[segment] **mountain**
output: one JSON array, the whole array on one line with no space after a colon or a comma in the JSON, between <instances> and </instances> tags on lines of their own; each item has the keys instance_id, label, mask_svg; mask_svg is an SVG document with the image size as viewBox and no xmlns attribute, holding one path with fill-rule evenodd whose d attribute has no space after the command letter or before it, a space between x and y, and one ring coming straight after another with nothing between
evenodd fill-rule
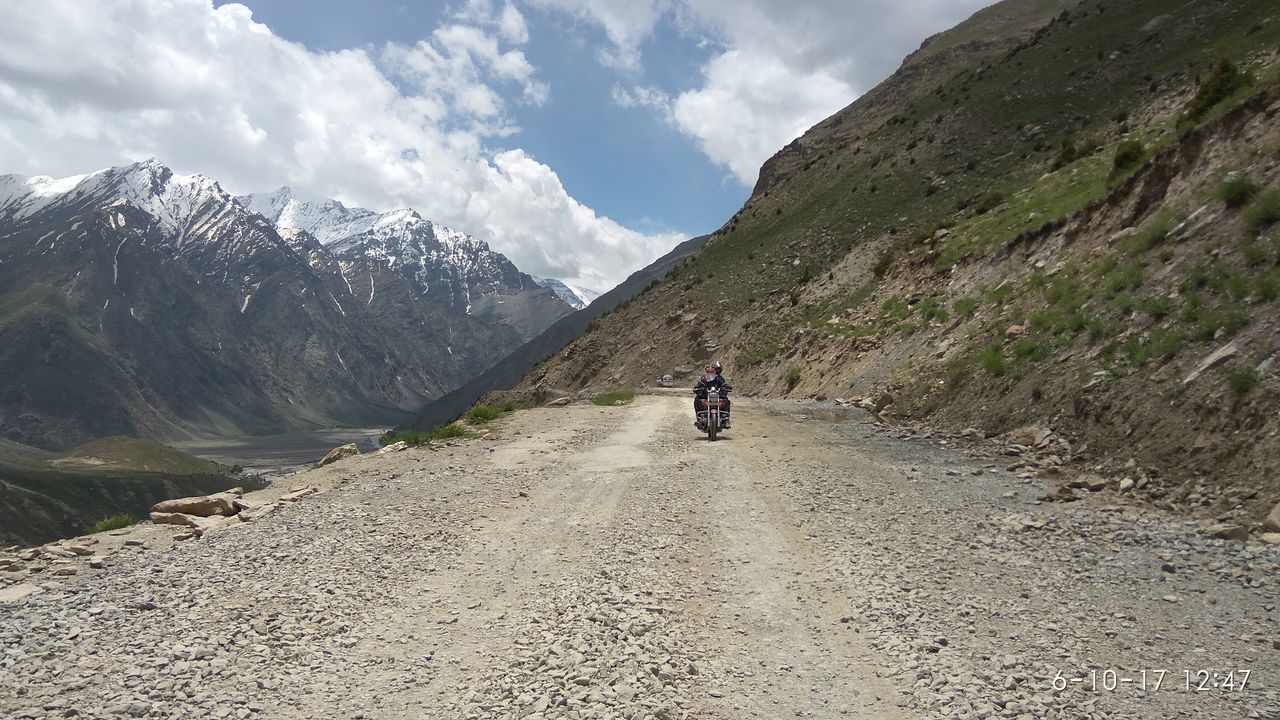
<instances>
[{"instance_id":1,"label":"mountain","mask_svg":"<svg viewBox=\"0 0 1280 720\"><path fill-rule=\"evenodd\" d=\"M1280 358L1277 353L1280 282L1280 125L1280 23L1272 0L1104 1L1005 0L926 42L890 78L792 142L764 163L752 195L695 257L526 375L516 392L648 384L659 371L716 357L726 360L739 391L773 397L872 397L888 419L939 429L992 435L1046 427L1067 440L1045 455L1048 468L1073 460L1162 506L1251 523L1280 497Z\"/></svg>"},{"instance_id":2,"label":"mountain","mask_svg":"<svg viewBox=\"0 0 1280 720\"><path fill-rule=\"evenodd\" d=\"M535 282L540 286L551 290L558 297L576 310L584 308L602 294L593 290L571 286L559 280L550 278L535 278Z\"/></svg>"},{"instance_id":3,"label":"mountain","mask_svg":"<svg viewBox=\"0 0 1280 720\"><path fill-rule=\"evenodd\" d=\"M453 420L487 394L514 388L531 368L561 350L572 341L581 336L600 318L624 305L641 292L658 282L702 248L710 236L700 236L685 241L668 253L630 276L615 288L601 295L585 307L559 320L534 339L526 343L487 370L458 388L433 401L397 430L428 430ZM544 388L531 395L521 396L520 400L545 401L547 394L562 386L550 389Z\"/></svg>"},{"instance_id":4,"label":"mountain","mask_svg":"<svg viewBox=\"0 0 1280 720\"><path fill-rule=\"evenodd\" d=\"M166 499L218 492L237 486L255 487L256 481L244 478L225 467L196 458L156 443L114 436L56 455L7 441L0 441L0 540L0 544L18 543L32 545L84 533L89 525L118 514L145 519L152 504Z\"/></svg>"},{"instance_id":5,"label":"mountain","mask_svg":"<svg viewBox=\"0 0 1280 720\"><path fill-rule=\"evenodd\" d=\"M69 178L0 176L0 416L0 435L31 445L64 449L108 434L160 438L201 434L244 435L320 426L392 424L491 365L539 327L571 310L482 244L446 232L406 211L369 218L368 211L352 210L363 228L326 246L305 230L285 228L250 210L208 177L179 175L153 160ZM505 302L522 310L493 310ZM403 261L387 252L403 247ZM441 282L429 293L423 282Z\"/></svg>"},{"instance_id":6,"label":"mountain","mask_svg":"<svg viewBox=\"0 0 1280 720\"><path fill-rule=\"evenodd\" d=\"M291 188L284 187L272 193L240 196L239 203L283 228L302 230L316 238L341 264L346 275L357 279L352 288L373 295L387 283L406 282L429 302L462 311L487 323L511 325L525 341L573 309L573 304L542 288L532 277L519 271L505 256L491 250L485 242L422 218L416 211L407 208L381 214L361 208L348 208L336 201L297 195Z\"/></svg>"}]
</instances>

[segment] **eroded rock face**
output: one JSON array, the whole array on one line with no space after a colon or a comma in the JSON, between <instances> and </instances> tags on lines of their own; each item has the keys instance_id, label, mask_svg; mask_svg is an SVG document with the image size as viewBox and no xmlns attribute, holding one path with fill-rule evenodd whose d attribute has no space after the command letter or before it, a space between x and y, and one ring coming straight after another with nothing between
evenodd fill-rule
<instances>
[{"instance_id":1,"label":"eroded rock face","mask_svg":"<svg viewBox=\"0 0 1280 720\"><path fill-rule=\"evenodd\" d=\"M325 455L319 463L319 466L325 466L331 464L347 457L359 455L360 451L358 447L355 443L349 443L335 448Z\"/></svg>"},{"instance_id":2,"label":"eroded rock face","mask_svg":"<svg viewBox=\"0 0 1280 720\"><path fill-rule=\"evenodd\" d=\"M237 503L239 496L231 491L204 496L182 498L163 501L154 505L152 509L153 514L169 514L178 513L200 517L221 516L228 516L235 515L239 510Z\"/></svg>"}]
</instances>

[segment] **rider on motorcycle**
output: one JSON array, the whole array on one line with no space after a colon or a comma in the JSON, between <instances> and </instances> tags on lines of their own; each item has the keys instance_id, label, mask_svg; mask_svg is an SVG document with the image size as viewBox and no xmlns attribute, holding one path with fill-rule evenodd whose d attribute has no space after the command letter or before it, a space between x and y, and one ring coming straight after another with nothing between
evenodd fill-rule
<instances>
[{"instance_id":1,"label":"rider on motorcycle","mask_svg":"<svg viewBox=\"0 0 1280 720\"><path fill-rule=\"evenodd\" d=\"M715 364L709 364L704 367L704 374L700 376L693 389L695 394L694 406L695 416L699 409L699 402L706 399L708 390L713 388L721 393L721 397L728 401L724 391L730 388L722 375L717 370ZM727 417L722 427L729 428ZM726 416L728 407L726 403Z\"/></svg>"}]
</instances>

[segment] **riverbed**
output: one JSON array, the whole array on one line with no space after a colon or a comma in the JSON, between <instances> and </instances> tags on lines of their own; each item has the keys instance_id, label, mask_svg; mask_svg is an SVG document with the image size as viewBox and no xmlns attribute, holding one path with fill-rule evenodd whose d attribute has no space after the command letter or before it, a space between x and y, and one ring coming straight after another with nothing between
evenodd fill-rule
<instances>
[{"instance_id":1,"label":"riverbed","mask_svg":"<svg viewBox=\"0 0 1280 720\"><path fill-rule=\"evenodd\" d=\"M175 447L195 456L227 465L239 465L247 472L259 474L268 479L274 479L311 467L336 446L355 442L363 453L379 448L378 440L386 428L335 428L328 429L239 438L214 438L187 440L170 443Z\"/></svg>"}]
</instances>

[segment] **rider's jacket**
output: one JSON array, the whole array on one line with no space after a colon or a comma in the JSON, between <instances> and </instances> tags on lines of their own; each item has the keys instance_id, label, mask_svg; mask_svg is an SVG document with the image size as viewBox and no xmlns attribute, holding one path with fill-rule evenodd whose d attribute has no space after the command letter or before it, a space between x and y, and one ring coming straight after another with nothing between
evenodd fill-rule
<instances>
[{"instance_id":1,"label":"rider's jacket","mask_svg":"<svg viewBox=\"0 0 1280 720\"><path fill-rule=\"evenodd\" d=\"M706 380L705 376L700 376L693 389L699 397L705 396L708 389L713 388L722 393L728 386L728 384L721 375L716 375L714 379L710 381Z\"/></svg>"}]
</instances>

